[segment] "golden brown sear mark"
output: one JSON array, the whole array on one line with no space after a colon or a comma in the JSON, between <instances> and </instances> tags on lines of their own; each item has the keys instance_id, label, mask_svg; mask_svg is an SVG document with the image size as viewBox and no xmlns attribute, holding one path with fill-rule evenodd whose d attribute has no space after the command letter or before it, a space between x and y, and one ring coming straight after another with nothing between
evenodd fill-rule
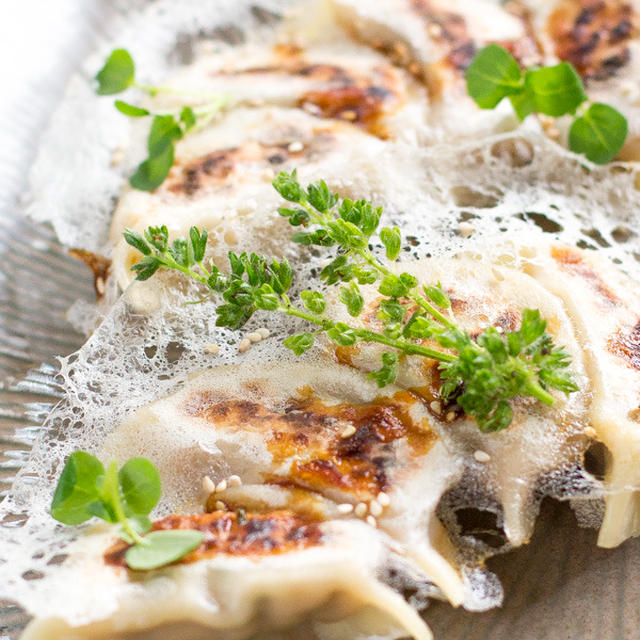
<instances>
[{"instance_id":1,"label":"golden brown sear mark","mask_svg":"<svg viewBox=\"0 0 640 640\"><path fill-rule=\"evenodd\" d=\"M630 3L619 0L562 0L548 19L547 30L554 43L555 53L560 59L570 62L578 71L583 78L601 80L614 76L620 68L629 61L630 55L628 44L629 40L637 35L637 19Z\"/></svg>"},{"instance_id":2,"label":"golden brown sear mark","mask_svg":"<svg viewBox=\"0 0 640 640\"><path fill-rule=\"evenodd\" d=\"M297 397L291 399L282 411L273 410L257 402L221 399L214 394L202 393L193 394L183 409L187 415L206 419L219 427L233 427L244 430L264 432L266 445L272 454L277 465L295 457L285 475L270 475L268 481L319 491L338 489L351 492L360 498L371 496L389 488L388 468L393 468L397 460L393 443L405 441L415 455L424 455L429 451L436 437L424 420L417 423L410 415L411 407L423 400L409 391L400 391L390 397L380 397L370 402L328 404L319 399L309 388L303 388Z\"/></svg>"},{"instance_id":3,"label":"golden brown sear mark","mask_svg":"<svg viewBox=\"0 0 640 640\"><path fill-rule=\"evenodd\" d=\"M587 281L591 286L601 297L608 305L616 305L620 304L620 300L611 290L597 273L590 266L581 253L569 247L553 247L551 250L551 256L557 263L562 270L581 277Z\"/></svg>"},{"instance_id":4,"label":"golden brown sear mark","mask_svg":"<svg viewBox=\"0 0 640 640\"><path fill-rule=\"evenodd\" d=\"M180 560L180 563L191 563L221 554L244 556L261 556L285 553L304 549L321 543L322 535L319 523L308 518L284 510L271 512L267 514L242 514L226 511L217 511L210 513L187 515L172 515L155 522L152 531L184 529L194 529L202 532L206 535L199 547ZM120 539L104 553L105 563L116 566L125 566L124 556L130 545Z\"/></svg>"},{"instance_id":5,"label":"golden brown sear mark","mask_svg":"<svg viewBox=\"0 0 640 640\"><path fill-rule=\"evenodd\" d=\"M463 72L470 65L478 49L478 45L473 39L468 29L465 17L459 14L437 7L431 0L412 0L413 8L426 24L426 28L430 37L439 42L446 50L445 60L455 69ZM534 37L526 30L526 24L522 15L514 15L523 21L524 36L515 40L495 42L508 49L518 61L527 61L528 65L539 56L539 49Z\"/></svg>"},{"instance_id":6,"label":"golden brown sear mark","mask_svg":"<svg viewBox=\"0 0 640 640\"><path fill-rule=\"evenodd\" d=\"M388 112L388 105L396 101L395 97L391 91L381 86L374 86L365 87L351 86L345 86L307 92L298 100L297 106L307 109L313 108L312 113L323 118L339 119L353 123L365 129L372 134L384 139L388 137L388 131L380 121L383 116Z\"/></svg>"},{"instance_id":7,"label":"golden brown sear mark","mask_svg":"<svg viewBox=\"0 0 640 640\"><path fill-rule=\"evenodd\" d=\"M607 345L610 352L626 361L628 365L640 371L640 321L627 333L620 330L610 338Z\"/></svg>"},{"instance_id":8,"label":"golden brown sear mark","mask_svg":"<svg viewBox=\"0 0 640 640\"><path fill-rule=\"evenodd\" d=\"M178 165L174 167L167 183L167 190L176 195L183 194L189 197L195 195L206 187L219 187L227 184L240 165L258 162L273 165L282 164L291 158L299 158L304 151L290 151L285 144L273 146L262 145L255 143L248 143L240 147L233 147L214 151L198 158L182 166ZM320 132L318 142L322 142L326 137L325 132Z\"/></svg>"}]
</instances>

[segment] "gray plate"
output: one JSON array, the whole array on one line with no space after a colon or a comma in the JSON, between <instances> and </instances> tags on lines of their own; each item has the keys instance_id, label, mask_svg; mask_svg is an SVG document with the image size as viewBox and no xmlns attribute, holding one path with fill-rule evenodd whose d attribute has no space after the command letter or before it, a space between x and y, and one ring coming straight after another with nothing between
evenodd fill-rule
<instances>
[{"instance_id":1,"label":"gray plate","mask_svg":"<svg viewBox=\"0 0 640 640\"><path fill-rule=\"evenodd\" d=\"M60 392L55 383L55 355L72 353L84 340L66 321L63 314L77 298L92 300L93 289L89 270L69 257L50 229L34 225L22 218L19 196L25 192L27 170L33 159L40 134L63 91L68 76L91 49L96 38L109 33L109 20L119 17L125 8L140 3L97 0L28 0L5 11L0 29L0 77L4 80L0 108L0 372L0 476L0 492L5 492L25 457L41 423ZM637 598L640 581L640 540L629 541L616 550L602 550L595 547L596 532L578 528L568 506L546 501L531 545L489 562L504 584L506 595L504 607L484 614L470 614L437 602L426 613L437 640L619 640L640 638L640 609ZM0 603L0 640L18 638L26 618L18 607Z\"/></svg>"}]
</instances>

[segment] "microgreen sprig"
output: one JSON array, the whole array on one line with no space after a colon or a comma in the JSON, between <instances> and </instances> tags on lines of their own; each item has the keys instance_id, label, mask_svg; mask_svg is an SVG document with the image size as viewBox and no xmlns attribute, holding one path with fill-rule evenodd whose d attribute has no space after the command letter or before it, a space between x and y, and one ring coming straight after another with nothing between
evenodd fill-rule
<instances>
[{"instance_id":1,"label":"microgreen sprig","mask_svg":"<svg viewBox=\"0 0 640 640\"><path fill-rule=\"evenodd\" d=\"M181 139L190 131L204 128L229 102L229 97L222 95L206 95L201 93L167 87L140 84L135 79L135 67L133 59L126 49L116 49L110 55L101 69L95 77L97 83L96 92L100 95L112 95L119 94L130 88L136 88L151 96L161 93L182 94L205 102L197 107L185 106L173 113L153 113L147 109L119 100L115 100L115 107L123 114L134 118L153 116L147 143L148 158L141 163L130 179L131 186L139 190L150 191L158 187L166 178L174 162L175 142Z\"/></svg>"},{"instance_id":2,"label":"microgreen sprig","mask_svg":"<svg viewBox=\"0 0 640 640\"><path fill-rule=\"evenodd\" d=\"M606 164L614 158L624 143L628 130L627 119L611 106L601 103L589 103L582 81L574 67L568 62L562 62L556 65L522 71L516 59L504 48L494 43L479 50L465 73L468 93L482 109L494 109L506 96L510 101L520 121L530 114L535 113L556 117L568 114L576 115L569 132L569 148L574 152L583 154L595 164Z\"/></svg>"},{"instance_id":3,"label":"microgreen sprig","mask_svg":"<svg viewBox=\"0 0 640 640\"><path fill-rule=\"evenodd\" d=\"M149 533L151 526L149 515L161 497L161 486L158 471L150 461L144 458L132 458L119 469L117 462L112 461L105 467L95 456L83 451L76 451L69 456L58 482L51 506L51 515L57 520L68 525L78 525L94 517L120 525L120 537L131 545L125 555L126 564L133 570L149 570L174 562L193 550L201 543L203 536L201 532L193 530L155 531Z\"/></svg>"},{"instance_id":4,"label":"microgreen sprig","mask_svg":"<svg viewBox=\"0 0 640 640\"><path fill-rule=\"evenodd\" d=\"M293 280L293 272L289 263L254 254L229 252L230 274L223 273L211 262L203 264L208 232L192 227L188 237L169 244L167 227L150 227L141 235L129 229L124 233L125 240L144 255L132 268L140 281L149 278L159 269L178 270L222 297L217 309L217 325L239 330L258 310L278 313L302 319L315 326L314 330L292 335L285 339L284 345L298 355L312 348L318 335L323 334L336 345L348 347L361 343L378 343L388 348L381 354L381 367L368 375L381 387L396 381L401 356L414 355L437 361L442 382L440 393L445 402L457 402L468 415L474 417L481 431L496 431L506 428L512 420L511 400L519 396L532 397L547 405L555 403L551 390L558 390L568 394L578 388L569 369L570 358L564 350L553 344L538 310L523 310L521 326L517 331L501 334L493 327L487 328L475 339L458 326L452 313L450 299L439 283L421 287L413 274L392 272L370 249L370 241L379 228L382 210L365 200L339 199L322 180L302 188L295 171L279 173L272 184L283 198L296 206L280 207L279 214L300 230L293 234L292 240L305 246L336 247L337 253L321 271L320 278L326 285L339 285L338 297L353 322L334 321L327 313L327 299L320 290L308 289L301 292L299 305L292 302L289 293ZM377 331L356 320L364 310L364 299L360 286L375 284L380 297L377 315L383 329ZM398 227L384 227L378 231L388 260L395 261L401 251L402 239Z\"/></svg>"}]
</instances>

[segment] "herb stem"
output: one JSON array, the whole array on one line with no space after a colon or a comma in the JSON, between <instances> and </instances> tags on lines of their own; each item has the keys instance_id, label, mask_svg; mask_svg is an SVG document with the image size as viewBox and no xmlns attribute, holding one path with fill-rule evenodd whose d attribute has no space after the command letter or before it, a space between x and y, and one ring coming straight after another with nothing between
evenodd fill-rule
<instances>
[{"instance_id":1,"label":"herb stem","mask_svg":"<svg viewBox=\"0 0 640 640\"><path fill-rule=\"evenodd\" d=\"M113 510L115 518L121 525L124 532L137 544L145 545L149 543L143 537L139 535L131 525L125 513L122 501L118 479L118 463L112 460L107 467L104 479L103 491L110 499L109 503Z\"/></svg>"}]
</instances>

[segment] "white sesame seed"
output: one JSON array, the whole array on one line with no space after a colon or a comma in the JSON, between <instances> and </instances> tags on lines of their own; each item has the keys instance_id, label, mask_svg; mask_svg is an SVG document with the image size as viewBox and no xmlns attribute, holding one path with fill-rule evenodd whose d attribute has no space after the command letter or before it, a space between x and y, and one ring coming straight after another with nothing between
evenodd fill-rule
<instances>
[{"instance_id":1,"label":"white sesame seed","mask_svg":"<svg viewBox=\"0 0 640 640\"><path fill-rule=\"evenodd\" d=\"M348 503L338 504L337 509L338 513L343 514L348 514L354 511L354 507L352 504Z\"/></svg>"},{"instance_id":2,"label":"white sesame seed","mask_svg":"<svg viewBox=\"0 0 640 640\"><path fill-rule=\"evenodd\" d=\"M376 500L383 508L389 506L390 504L390 499L388 495L384 492L380 492L377 496Z\"/></svg>"},{"instance_id":3,"label":"white sesame seed","mask_svg":"<svg viewBox=\"0 0 640 640\"><path fill-rule=\"evenodd\" d=\"M224 492L227 488L228 484L226 479L222 479L215 487L215 492L217 493Z\"/></svg>"},{"instance_id":4,"label":"white sesame seed","mask_svg":"<svg viewBox=\"0 0 640 640\"><path fill-rule=\"evenodd\" d=\"M358 503L355 507L354 512L357 517L363 518L366 516L367 512L367 507L366 503L360 502L362 503Z\"/></svg>"},{"instance_id":5,"label":"white sesame seed","mask_svg":"<svg viewBox=\"0 0 640 640\"><path fill-rule=\"evenodd\" d=\"M242 481L240 477L237 475L231 475L227 480L229 486L232 487L237 487L242 485Z\"/></svg>"},{"instance_id":6,"label":"white sesame seed","mask_svg":"<svg viewBox=\"0 0 640 640\"><path fill-rule=\"evenodd\" d=\"M247 351L250 348L251 344L250 340L246 338L243 338L240 342L238 346L238 351L239 353L243 353Z\"/></svg>"},{"instance_id":7,"label":"white sesame seed","mask_svg":"<svg viewBox=\"0 0 640 640\"><path fill-rule=\"evenodd\" d=\"M252 332L248 334L247 335L246 337L250 342L255 343L259 342L263 339L260 333L256 331L257 332Z\"/></svg>"},{"instance_id":8,"label":"white sesame seed","mask_svg":"<svg viewBox=\"0 0 640 640\"><path fill-rule=\"evenodd\" d=\"M213 493L215 490L215 484L209 476L207 475L202 478L202 484L203 490L207 493Z\"/></svg>"},{"instance_id":9,"label":"white sesame seed","mask_svg":"<svg viewBox=\"0 0 640 640\"><path fill-rule=\"evenodd\" d=\"M372 516L377 517L381 515L383 510L382 506L380 505L378 501L374 499L370 501L369 506L369 510Z\"/></svg>"},{"instance_id":10,"label":"white sesame seed","mask_svg":"<svg viewBox=\"0 0 640 640\"><path fill-rule=\"evenodd\" d=\"M434 22L430 22L427 27L428 34L434 37L438 37L442 35L442 26L439 24Z\"/></svg>"},{"instance_id":11,"label":"white sesame seed","mask_svg":"<svg viewBox=\"0 0 640 640\"><path fill-rule=\"evenodd\" d=\"M432 401L429 406L433 412L439 415L440 415L442 411L442 407L440 402L438 401Z\"/></svg>"},{"instance_id":12,"label":"white sesame seed","mask_svg":"<svg viewBox=\"0 0 640 640\"><path fill-rule=\"evenodd\" d=\"M215 504L215 509L219 511L222 510L226 511L227 509L227 507L225 503L221 501L216 501Z\"/></svg>"},{"instance_id":13,"label":"white sesame seed","mask_svg":"<svg viewBox=\"0 0 640 640\"><path fill-rule=\"evenodd\" d=\"M308 102L304 102L302 106L303 110L312 115L318 115L322 112L321 111L320 107L313 103L306 101Z\"/></svg>"},{"instance_id":14,"label":"white sesame seed","mask_svg":"<svg viewBox=\"0 0 640 640\"><path fill-rule=\"evenodd\" d=\"M456 416L456 415L455 411L449 411L446 415L446 421L448 422L452 422L455 420Z\"/></svg>"},{"instance_id":15,"label":"white sesame seed","mask_svg":"<svg viewBox=\"0 0 640 640\"><path fill-rule=\"evenodd\" d=\"M479 462L488 462L491 458L489 454L484 451L480 450L476 450L473 455L474 455L475 460Z\"/></svg>"},{"instance_id":16,"label":"white sesame seed","mask_svg":"<svg viewBox=\"0 0 640 640\"><path fill-rule=\"evenodd\" d=\"M291 142L288 146L288 151L291 153L296 153L302 151L304 147L303 143L299 141L293 141L295 142Z\"/></svg>"},{"instance_id":17,"label":"white sesame seed","mask_svg":"<svg viewBox=\"0 0 640 640\"><path fill-rule=\"evenodd\" d=\"M589 437L594 439L597 437L597 433L595 429L591 426L587 426L584 430L584 434Z\"/></svg>"},{"instance_id":18,"label":"white sesame seed","mask_svg":"<svg viewBox=\"0 0 640 640\"><path fill-rule=\"evenodd\" d=\"M341 434L341 438L345 439L346 438L350 437L356 433L356 429L354 425L348 425L343 431Z\"/></svg>"},{"instance_id":19,"label":"white sesame seed","mask_svg":"<svg viewBox=\"0 0 640 640\"><path fill-rule=\"evenodd\" d=\"M366 520L367 524L368 524L374 528L378 527L377 526L377 522L375 518L371 515L366 516Z\"/></svg>"},{"instance_id":20,"label":"white sesame seed","mask_svg":"<svg viewBox=\"0 0 640 640\"><path fill-rule=\"evenodd\" d=\"M218 354L220 350L220 346L216 344L212 343L205 345L205 351L208 353L212 355L216 355Z\"/></svg>"},{"instance_id":21,"label":"white sesame seed","mask_svg":"<svg viewBox=\"0 0 640 640\"><path fill-rule=\"evenodd\" d=\"M475 227L468 222L464 221L458 224L458 231L460 235L466 238L470 236L474 233Z\"/></svg>"},{"instance_id":22,"label":"white sesame seed","mask_svg":"<svg viewBox=\"0 0 640 640\"><path fill-rule=\"evenodd\" d=\"M97 292L100 296L104 295L105 291L105 282L103 278L101 277L97 277L95 281L95 285Z\"/></svg>"},{"instance_id":23,"label":"white sesame seed","mask_svg":"<svg viewBox=\"0 0 640 640\"><path fill-rule=\"evenodd\" d=\"M495 329L498 333L503 334L504 332L504 328L501 326L496 326Z\"/></svg>"},{"instance_id":24,"label":"white sesame seed","mask_svg":"<svg viewBox=\"0 0 640 640\"><path fill-rule=\"evenodd\" d=\"M270 336L270 332L269 329L263 327L256 330L261 335L262 339L265 339L269 337Z\"/></svg>"}]
</instances>

